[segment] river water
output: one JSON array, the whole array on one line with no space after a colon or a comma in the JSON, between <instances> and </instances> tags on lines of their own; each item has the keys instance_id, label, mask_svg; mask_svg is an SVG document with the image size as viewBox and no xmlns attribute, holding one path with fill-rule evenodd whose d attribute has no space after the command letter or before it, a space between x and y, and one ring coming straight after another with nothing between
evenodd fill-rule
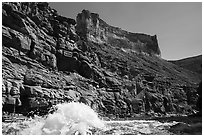
<instances>
[{"instance_id":1,"label":"river water","mask_svg":"<svg viewBox=\"0 0 204 137\"><path fill-rule=\"evenodd\" d=\"M89 132L85 133L87 134L100 135L170 135L175 134L168 131L168 129L173 125L177 124L177 122L166 123L162 123L154 120L132 120L130 121L104 121L105 127L102 129L91 127L89 127ZM63 132L64 129L59 132L51 132L44 130L43 132L42 128L44 125L45 120L41 119L36 119L34 120L30 120L22 122L12 123L3 123L4 131L3 135L4 134L12 134L31 135L40 135L51 134L55 135L64 134L83 134L83 132L81 133L74 132ZM79 125L83 128L84 128L83 125ZM66 128L68 130L67 131L71 128Z\"/></svg>"},{"instance_id":2,"label":"river water","mask_svg":"<svg viewBox=\"0 0 204 137\"><path fill-rule=\"evenodd\" d=\"M160 122L157 120L101 120L104 118L99 118L97 113L92 109L88 106L82 103L76 103L72 102L67 104L61 104L57 105L57 111L45 117L40 117L36 116L35 118L24 120L24 121L8 123L2 122L2 130L3 134L38 135L85 135L89 134L96 135L172 135L176 132L170 132L170 128L173 126L178 125L179 122L174 121L164 122Z\"/></svg>"}]
</instances>

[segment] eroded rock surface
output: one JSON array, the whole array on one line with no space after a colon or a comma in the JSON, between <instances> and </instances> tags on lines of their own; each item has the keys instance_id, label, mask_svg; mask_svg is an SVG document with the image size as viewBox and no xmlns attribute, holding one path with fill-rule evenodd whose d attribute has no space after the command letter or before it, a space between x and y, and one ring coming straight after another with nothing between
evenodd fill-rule
<instances>
[{"instance_id":1,"label":"eroded rock surface","mask_svg":"<svg viewBox=\"0 0 204 137\"><path fill-rule=\"evenodd\" d=\"M28 114L28 112L37 110L45 114L51 105L63 102L78 101L89 105L97 111L106 114L118 115L121 117L130 116L134 113L145 113L149 115L164 115L167 113L190 113L195 109L198 98L196 90L201 79L197 74L181 68L160 58L160 51L156 35L152 36L144 34L132 33L123 30L109 25L99 18L99 15L86 10L78 14L76 20L61 16L45 2L32 3L24 2L12 3L4 2L2 5L2 68L2 96L3 110L13 112L14 104L16 107L16 112Z\"/></svg>"}]
</instances>

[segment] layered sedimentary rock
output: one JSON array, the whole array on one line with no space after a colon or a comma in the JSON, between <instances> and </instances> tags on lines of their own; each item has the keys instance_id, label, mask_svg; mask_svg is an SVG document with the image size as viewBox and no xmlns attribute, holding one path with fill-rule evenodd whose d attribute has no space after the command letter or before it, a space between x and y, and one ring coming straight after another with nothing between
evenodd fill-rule
<instances>
[{"instance_id":1,"label":"layered sedimentary rock","mask_svg":"<svg viewBox=\"0 0 204 137\"><path fill-rule=\"evenodd\" d=\"M134 52L143 53L149 55L153 55L160 56L161 54L158 44L157 37L156 35L152 36L145 34L128 32L119 28L115 27L109 25L101 19L100 19L98 14L96 13L91 13L91 12L87 10L83 10L82 13L79 13L76 18L77 24L76 28L79 35L88 40L98 43L107 43L113 46L119 47Z\"/></svg>"},{"instance_id":2,"label":"layered sedimentary rock","mask_svg":"<svg viewBox=\"0 0 204 137\"><path fill-rule=\"evenodd\" d=\"M131 33L109 25L99 18L100 15L84 10L78 15L76 20L61 16L46 3L32 3L23 2L19 3L3 3L2 6L2 69L2 95L3 111L13 112L16 105L16 111L20 113L27 113L33 110L46 113L49 107L56 103L75 101L79 101L91 106L95 110L102 113L124 116L133 113L163 114L168 113L190 113L195 109L198 98L196 90L201 79L197 74L181 68L158 57L161 55L158 45L157 37L144 34Z\"/></svg>"}]
</instances>

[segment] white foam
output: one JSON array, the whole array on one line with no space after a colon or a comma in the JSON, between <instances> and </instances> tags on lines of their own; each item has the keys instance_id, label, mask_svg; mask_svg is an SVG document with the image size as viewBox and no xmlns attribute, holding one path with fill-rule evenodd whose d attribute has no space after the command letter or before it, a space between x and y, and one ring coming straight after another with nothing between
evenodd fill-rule
<instances>
[{"instance_id":1,"label":"white foam","mask_svg":"<svg viewBox=\"0 0 204 137\"><path fill-rule=\"evenodd\" d=\"M70 102L72 103L66 103L57 105L57 110L54 114L49 114L47 118L43 120L43 119L30 125L29 128L28 128L21 132L21 134L40 134L47 135L45 134L52 135L69 135L80 134L84 135L89 133L90 134L92 133L88 130L92 127L95 128L103 129L105 126L103 121L99 119L99 118L96 112L88 106L82 103Z\"/></svg>"}]
</instances>

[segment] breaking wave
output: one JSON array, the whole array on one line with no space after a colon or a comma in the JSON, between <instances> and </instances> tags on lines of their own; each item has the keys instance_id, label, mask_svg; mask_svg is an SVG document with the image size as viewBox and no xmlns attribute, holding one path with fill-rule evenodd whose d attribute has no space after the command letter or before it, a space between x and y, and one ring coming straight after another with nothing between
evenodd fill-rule
<instances>
[{"instance_id":1,"label":"breaking wave","mask_svg":"<svg viewBox=\"0 0 204 137\"><path fill-rule=\"evenodd\" d=\"M103 129L105 126L103 121L99 119L99 118L96 112L88 106L82 103L71 102L71 103L58 104L56 107L57 107L57 111L52 114L50 114L44 119L39 118L39 119L36 118L33 123L27 128L23 130L20 134L24 134L29 135L27 134L34 135L74 135L78 134L81 135L92 134L90 130L90 128L94 128Z\"/></svg>"},{"instance_id":2,"label":"breaking wave","mask_svg":"<svg viewBox=\"0 0 204 137\"><path fill-rule=\"evenodd\" d=\"M155 120L121 120L120 119L116 120L104 121L99 118L97 113L92 109L88 106L82 103L71 102L71 103L58 104L56 107L58 109L54 113L47 116L43 118L44 117L35 116L35 118L28 119L24 121L20 122L2 123L4 134L17 135L76 135L85 135L89 134L100 135L162 135L187 134L201 134L202 128L202 122L190 125L182 122L170 121L167 119L163 122Z\"/></svg>"}]
</instances>

